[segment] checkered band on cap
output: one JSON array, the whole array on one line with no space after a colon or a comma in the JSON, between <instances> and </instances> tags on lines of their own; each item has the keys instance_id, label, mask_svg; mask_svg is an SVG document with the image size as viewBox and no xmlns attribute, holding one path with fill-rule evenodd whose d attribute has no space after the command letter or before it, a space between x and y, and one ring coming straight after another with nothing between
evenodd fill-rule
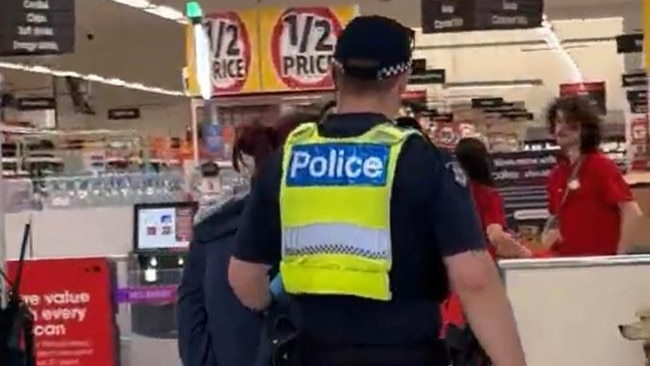
<instances>
[{"instance_id":1,"label":"checkered band on cap","mask_svg":"<svg viewBox=\"0 0 650 366\"><path fill-rule=\"evenodd\" d=\"M391 66L380 69L377 74L377 79L380 80L389 78L395 76L399 75L406 72L410 69L411 65L411 60Z\"/></svg>"},{"instance_id":2,"label":"checkered band on cap","mask_svg":"<svg viewBox=\"0 0 650 366\"><path fill-rule=\"evenodd\" d=\"M376 79L379 80L387 79L391 77L399 75L408 71L411 67L411 60L391 66L382 68L377 71ZM337 68L340 72L345 73L345 66L338 60L334 59L332 62L333 66Z\"/></svg>"}]
</instances>

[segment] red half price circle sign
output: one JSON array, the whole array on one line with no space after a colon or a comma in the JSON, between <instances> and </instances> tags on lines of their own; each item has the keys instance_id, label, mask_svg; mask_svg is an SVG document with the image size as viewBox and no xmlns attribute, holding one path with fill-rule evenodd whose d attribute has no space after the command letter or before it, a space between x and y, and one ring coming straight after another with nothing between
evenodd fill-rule
<instances>
[{"instance_id":1,"label":"red half price circle sign","mask_svg":"<svg viewBox=\"0 0 650 366\"><path fill-rule=\"evenodd\" d=\"M324 7L306 7L304 8L288 8L278 19L273 29L271 40L271 49L273 65L276 73L282 81L288 88L296 90L310 90L329 89L333 87L331 68L333 53L337 38L342 30L341 22L331 9Z\"/></svg>"},{"instance_id":2,"label":"red half price circle sign","mask_svg":"<svg viewBox=\"0 0 650 366\"><path fill-rule=\"evenodd\" d=\"M206 17L205 25L210 40L213 94L227 94L240 92L247 81L251 65L251 43L247 26L236 12L229 11L225 12L212 13Z\"/></svg>"}]
</instances>

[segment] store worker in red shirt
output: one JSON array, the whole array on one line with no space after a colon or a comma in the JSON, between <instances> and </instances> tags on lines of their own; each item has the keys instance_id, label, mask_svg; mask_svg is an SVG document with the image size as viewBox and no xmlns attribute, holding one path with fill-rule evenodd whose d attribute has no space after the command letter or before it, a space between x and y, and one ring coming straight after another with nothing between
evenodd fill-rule
<instances>
[{"instance_id":1,"label":"store worker in red shirt","mask_svg":"<svg viewBox=\"0 0 650 366\"><path fill-rule=\"evenodd\" d=\"M506 230L506 221L502 199L499 193L494 187L492 172L492 163L485 145L480 139L467 137L460 140L455 149L456 158L470 180L470 186L478 214L481 220L483 231L489 245L489 249L492 255L501 258L525 258L530 257L531 253L526 247L518 243L516 239Z\"/></svg>"},{"instance_id":2,"label":"store worker in red shirt","mask_svg":"<svg viewBox=\"0 0 650 366\"><path fill-rule=\"evenodd\" d=\"M626 243L633 226L641 214L641 210L635 201L629 188L616 164L599 150L601 139L601 121L598 113L587 99L579 96L566 96L555 99L547 111L547 121L551 131L561 149L557 164L550 173L547 184L550 217L541 240L559 256L593 256L612 255L625 252L622 243Z\"/></svg>"},{"instance_id":3,"label":"store worker in red shirt","mask_svg":"<svg viewBox=\"0 0 650 366\"><path fill-rule=\"evenodd\" d=\"M493 258L530 258L532 255L529 249L519 243L506 229L506 221L502 199L499 193L494 187L491 159L484 143L480 139L467 137L460 140L457 145L454 152L456 158L469 180L469 184L483 232L489 251ZM443 335L450 324L460 326L466 323L465 318L460 300L456 294L452 293L444 303L441 308L443 319Z\"/></svg>"}]
</instances>

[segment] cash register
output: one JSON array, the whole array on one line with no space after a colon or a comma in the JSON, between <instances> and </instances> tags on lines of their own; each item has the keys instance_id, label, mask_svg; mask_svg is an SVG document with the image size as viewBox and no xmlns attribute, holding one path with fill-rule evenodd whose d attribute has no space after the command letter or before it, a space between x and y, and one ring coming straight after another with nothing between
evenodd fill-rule
<instances>
[{"instance_id":1,"label":"cash register","mask_svg":"<svg viewBox=\"0 0 650 366\"><path fill-rule=\"evenodd\" d=\"M156 294L161 292L156 289L164 289L175 288L180 282L182 271L188 252L193 233L193 220L198 208L197 202L172 202L168 203L144 203L134 205L133 216L133 249L129 263L128 288L147 293ZM132 329L134 333L153 338L176 338L175 309L175 299L151 297L142 299L131 304Z\"/></svg>"}]
</instances>

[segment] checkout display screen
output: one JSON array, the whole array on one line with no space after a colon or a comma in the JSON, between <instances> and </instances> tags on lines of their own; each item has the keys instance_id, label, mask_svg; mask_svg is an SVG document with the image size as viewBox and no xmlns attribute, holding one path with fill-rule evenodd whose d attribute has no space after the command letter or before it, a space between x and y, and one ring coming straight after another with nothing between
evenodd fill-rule
<instances>
[{"instance_id":1,"label":"checkout display screen","mask_svg":"<svg viewBox=\"0 0 650 366\"><path fill-rule=\"evenodd\" d=\"M193 221L196 210L196 204L187 204L171 203L168 205L137 205L135 210L136 220L136 227L135 250L182 250L188 248L193 235Z\"/></svg>"}]
</instances>

